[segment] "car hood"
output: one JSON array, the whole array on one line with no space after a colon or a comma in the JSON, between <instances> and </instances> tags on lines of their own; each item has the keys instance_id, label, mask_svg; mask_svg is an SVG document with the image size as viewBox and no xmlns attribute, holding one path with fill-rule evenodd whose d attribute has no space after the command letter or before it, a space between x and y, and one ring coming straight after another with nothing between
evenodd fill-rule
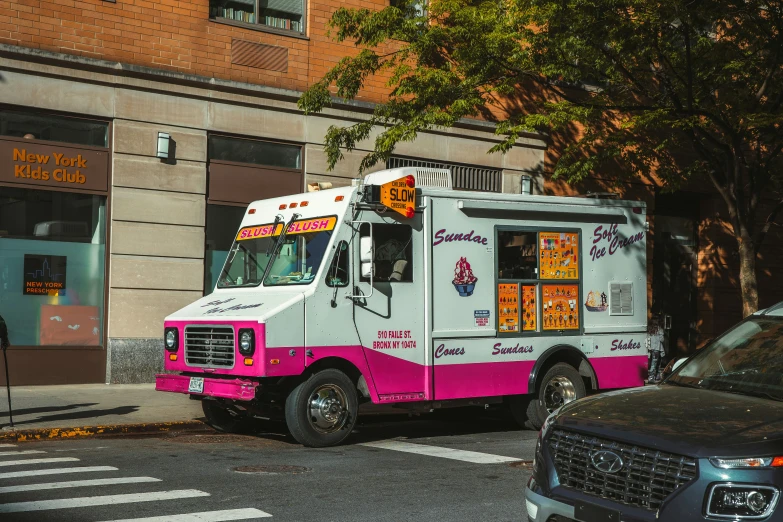
<instances>
[{"instance_id":1,"label":"car hood","mask_svg":"<svg viewBox=\"0 0 783 522\"><path fill-rule=\"evenodd\" d=\"M664 384L598 395L569 404L558 413L555 425L596 436L694 457L742 457L780 454L780 445L783 440L783 403L768 399Z\"/></svg>"},{"instance_id":2,"label":"car hood","mask_svg":"<svg viewBox=\"0 0 783 522\"><path fill-rule=\"evenodd\" d=\"M223 292L212 294L201 298L167 317L166 321L196 320L200 321L213 319L228 320L256 320L263 322L270 317L304 299L304 294L297 292L275 292L259 293L238 292L234 293Z\"/></svg>"}]
</instances>

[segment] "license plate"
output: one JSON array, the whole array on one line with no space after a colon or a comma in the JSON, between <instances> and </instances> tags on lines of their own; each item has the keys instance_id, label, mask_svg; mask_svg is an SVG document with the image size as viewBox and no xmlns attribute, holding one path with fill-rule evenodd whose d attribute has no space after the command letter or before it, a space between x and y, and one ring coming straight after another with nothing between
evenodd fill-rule
<instances>
[{"instance_id":1,"label":"license plate","mask_svg":"<svg viewBox=\"0 0 783 522\"><path fill-rule=\"evenodd\" d=\"M203 393L204 385L204 378L198 377L191 377L189 383L188 393Z\"/></svg>"},{"instance_id":2,"label":"license plate","mask_svg":"<svg viewBox=\"0 0 783 522\"><path fill-rule=\"evenodd\" d=\"M620 512L579 501L575 502L575 517L577 521L584 522L620 522Z\"/></svg>"}]
</instances>

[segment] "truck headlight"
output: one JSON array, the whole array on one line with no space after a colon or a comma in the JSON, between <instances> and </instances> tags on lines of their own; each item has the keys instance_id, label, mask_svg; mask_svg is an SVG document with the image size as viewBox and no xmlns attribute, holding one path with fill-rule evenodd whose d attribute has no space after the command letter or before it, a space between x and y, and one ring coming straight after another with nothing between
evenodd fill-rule
<instances>
[{"instance_id":1,"label":"truck headlight","mask_svg":"<svg viewBox=\"0 0 783 522\"><path fill-rule=\"evenodd\" d=\"M715 484L710 491L706 515L737 520L747 519L747 520L767 518L775 508L779 497L779 491L776 487L759 485L743 484Z\"/></svg>"},{"instance_id":2,"label":"truck headlight","mask_svg":"<svg viewBox=\"0 0 783 522\"><path fill-rule=\"evenodd\" d=\"M172 352L176 352L178 348L178 332L177 328L165 328L164 337L165 342L165 346L167 350Z\"/></svg>"},{"instance_id":3,"label":"truck headlight","mask_svg":"<svg viewBox=\"0 0 783 522\"><path fill-rule=\"evenodd\" d=\"M255 348L255 337L253 329L239 329L239 352L243 355L248 356L253 355Z\"/></svg>"}]
</instances>

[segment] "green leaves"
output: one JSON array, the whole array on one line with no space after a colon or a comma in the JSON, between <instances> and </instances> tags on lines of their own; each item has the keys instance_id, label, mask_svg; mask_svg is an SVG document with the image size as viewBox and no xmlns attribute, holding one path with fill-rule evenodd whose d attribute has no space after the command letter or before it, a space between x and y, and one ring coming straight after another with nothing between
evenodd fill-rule
<instances>
[{"instance_id":1,"label":"green leaves","mask_svg":"<svg viewBox=\"0 0 783 522\"><path fill-rule=\"evenodd\" d=\"M328 131L325 145L331 166L362 140L373 139L374 151L364 158L362 170L389 157L398 143L415 139L420 131L454 126L463 118L482 118L496 123L497 143L488 150L502 154L528 133L542 133L564 142L551 175L575 182L609 169L616 176L653 175L672 190L697 176L708 176L731 187L752 186L754 190L780 185L783 112L783 12L780 1L687 0L430 0L425 13L417 9L414 1L400 1L380 10L339 8L329 22L336 40L354 42L360 50L356 56L345 58L303 95L298 104L307 113L318 112L331 103L331 96L354 99L373 75L387 74L390 93L387 103L377 106L367 121ZM738 194L731 196L752 215L751 203Z\"/></svg>"}]
</instances>

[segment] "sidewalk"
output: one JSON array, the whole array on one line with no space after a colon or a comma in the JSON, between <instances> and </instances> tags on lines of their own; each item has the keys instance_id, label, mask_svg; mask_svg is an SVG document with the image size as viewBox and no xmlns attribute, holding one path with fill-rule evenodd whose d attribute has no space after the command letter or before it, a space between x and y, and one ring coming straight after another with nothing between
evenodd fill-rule
<instances>
[{"instance_id":1,"label":"sidewalk","mask_svg":"<svg viewBox=\"0 0 783 522\"><path fill-rule=\"evenodd\" d=\"M189 399L187 395L159 392L155 391L153 384L119 385L91 384L75 385L11 387L14 427L13 431L9 426L7 396L5 388L0 391L0 439L26 440L66 438L84 436L141 433L181 430L206 429L200 403Z\"/></svg>"}]
</instances>

